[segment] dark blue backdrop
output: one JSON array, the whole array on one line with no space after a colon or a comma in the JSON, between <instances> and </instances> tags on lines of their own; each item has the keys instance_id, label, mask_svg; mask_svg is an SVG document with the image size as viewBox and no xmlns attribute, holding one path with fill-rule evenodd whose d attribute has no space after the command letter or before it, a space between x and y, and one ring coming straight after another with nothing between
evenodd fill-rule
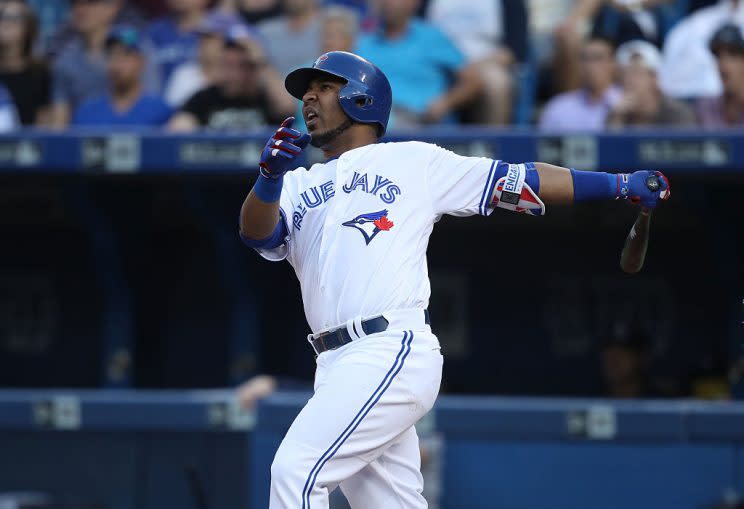
<instances>
[{"instance_id":1,"label":"dark blue backdrop","mask_svg":"<svg viewBox=\"0 0 744 509\"><path fill-rule=\"evenodd\" d=\"M0 139L0 236L0 386L66 386L223 387L262 371L310 379L314 361L304 339L307 332L297 284L290 266L265 262L240 244L236 230L238 209L251 183L264 133L248 136L172 136L87 133L52 135L25 133ZM670 394L685 393L692 378L711 372L722 374L740 347L739 309L744 286L742 281L744 146L737 132L709 134L647 131L614 135L533 136L529 133L458 129L454 131L418 131L416 138L436 141L463 153L515 161L542 160L585 169L622 170L656 168L664 170L672 180L672 199L654 216L652 240L645 268L638 276L625 276L618 267L619 252L636 210L619 202L550 209L543 219L498 212L489 218L445 219L437 225L430 244L433 327L442 339L446 356L445 392L594 395L603 392L598 375L598 346L608 335L636 326L653 337L653 372L668 383ZM512 315L509 321L498 318L507 306Z\"/></svg>"}]
</instances>

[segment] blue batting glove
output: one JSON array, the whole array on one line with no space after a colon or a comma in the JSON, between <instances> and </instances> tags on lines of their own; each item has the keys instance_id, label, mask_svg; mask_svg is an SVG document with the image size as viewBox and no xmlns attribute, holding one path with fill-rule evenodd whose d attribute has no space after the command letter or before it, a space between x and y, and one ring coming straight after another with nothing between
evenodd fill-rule
<instances>
[{"instance_id":1,"label":"blue batting glove","mask_svg":"<svg viewBox=\"0 0 744 509\"><path fill-rule=\"evenodd\" d=\"M626 199L635 204L639 204L646 208L652 209L655 208L659 200L667 200L670 195L670 187L668 179L663 173L656 171L641 170L628 174L617 174L617 198Z\"/></svg>"},{"instance_id":2,"label":"blue batting glove","mask_svg":"<svg viewBox=\"0 0 744 509\"><path fill-rule=\"evenodd\" d=\"M287 172L296 168L296 158L307 145L310 140L310 135L301 133L291 127L294 121L294 117L287 117L268 141L261 154L259 165L259 171L265 178L278 179Z\"/></svg>"}]
</instances>

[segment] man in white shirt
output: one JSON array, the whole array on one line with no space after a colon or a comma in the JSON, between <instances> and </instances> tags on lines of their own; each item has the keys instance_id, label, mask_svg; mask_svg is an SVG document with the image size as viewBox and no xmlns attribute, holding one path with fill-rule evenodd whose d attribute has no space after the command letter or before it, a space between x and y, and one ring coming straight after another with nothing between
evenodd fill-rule
<instances>
[{"instance_id":1,"label":"man in white shirt","mask_svg":"<svg viewBox=\"0 0 744 509\"><path fill-rule=\"evenodd\" d=\"M386 130L392 102L392 91L386 76L372 63L349 52L330 52L320 56L312 67L293 70L284 81L288 92L304 102L303 111L309 135L291 129L292 118L286 119L267 143L261 155L260 175L240 211L240 237L269 261L289 260L300 282L306 318L313 333L307 338L318 357L313 395L293 422L276 454L271 469L270 509L328 509L328 494L339 485L354 509L379 508L425 509L416 423L431 409L439 391L443 361L427 309L430 291L425 253L434 224L445 214L456 216L488 215L496 208L542 216L546 204L624 198L651 208L668 196L668 182L660 172L641 171L630 174L584 172L541 163L510 164L486 158L461 156L435 145L421 142L379 143ZM309 143L321 149L328 161L296 169L296 158Z\"/></svg>"},{"instance_id":2,"label":"man in white shirt","mask_svg":"<svg viewBox=\"0 0 744 509\"><path fill-rule=\"evenodd\" d=\"M709 42L718 28L727 23L732 23L744 30L744 0L721 0L716 5L698 10L683 20L670 31L666 38L663 49L663 60L659 75L661 88L668 95L679 98L689 98L721 95L722 89L715 58L709 50Z\"/></svg>"}]
</instances>

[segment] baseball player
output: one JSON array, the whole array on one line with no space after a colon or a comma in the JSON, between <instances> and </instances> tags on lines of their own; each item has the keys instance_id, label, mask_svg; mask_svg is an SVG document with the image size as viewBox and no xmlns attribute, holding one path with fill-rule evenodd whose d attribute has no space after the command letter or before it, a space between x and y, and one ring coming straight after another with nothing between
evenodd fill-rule
<instances>
[{"instance_id":1,"label":"baseball player","mask_svg":"<svg viewBox=\"0 0 744 509\"><path fill-rule=\"evenodd\" d=\"M433 227L444 213L457 216L488 215L496 208L535 215L544 215L546 205L623 198L650 208L669 196L668 180L659 172L646 171L624 174L579 171L542 163L513 164L481 157L463 157L432 144L417 142L379 143L386 130L393 95L388 80L374 64L349 52L329 52L319 57L311 67L294 70L284 80L289 93L303 102L302 111L309 135L292 129L293 118L286 119L266 144L260 158L260 176L244 202L240 214L240 238L270 261L289 260L300 282L305 313L312 332L308 339L318 358L313 395L292 424L278 450L271 468L270 509L328 509L328 494L339 485L353 509L424 509L418 442L414 424L432 408L441 383L442 359L438 338L432 333L427 309L430 293L425 250ZM308 168L296 168L295 158L310 143L322 150L327 160ZM653 174L660 183L653 190L644 183Z\"/></svg>"}]
</instances>

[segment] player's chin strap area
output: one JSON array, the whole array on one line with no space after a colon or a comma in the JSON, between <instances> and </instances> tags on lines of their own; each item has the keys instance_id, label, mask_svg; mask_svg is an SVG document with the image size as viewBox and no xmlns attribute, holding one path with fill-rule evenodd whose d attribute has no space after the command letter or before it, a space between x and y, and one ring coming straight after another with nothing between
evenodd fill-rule
<instances>
[{"instance_id":1,"label":"player's chin strap area","mask_svg":"<svg viewBox=\"0 0 744 509\"><path fill-rule=\"evenodd\" d=\"M539 179L534 163L510 164L501 162L499 165L505 174L497 180L491 200L491 206L531 215L545 215L545 206L537 193L539 189Z\"/></svg>"}]
</instances>

